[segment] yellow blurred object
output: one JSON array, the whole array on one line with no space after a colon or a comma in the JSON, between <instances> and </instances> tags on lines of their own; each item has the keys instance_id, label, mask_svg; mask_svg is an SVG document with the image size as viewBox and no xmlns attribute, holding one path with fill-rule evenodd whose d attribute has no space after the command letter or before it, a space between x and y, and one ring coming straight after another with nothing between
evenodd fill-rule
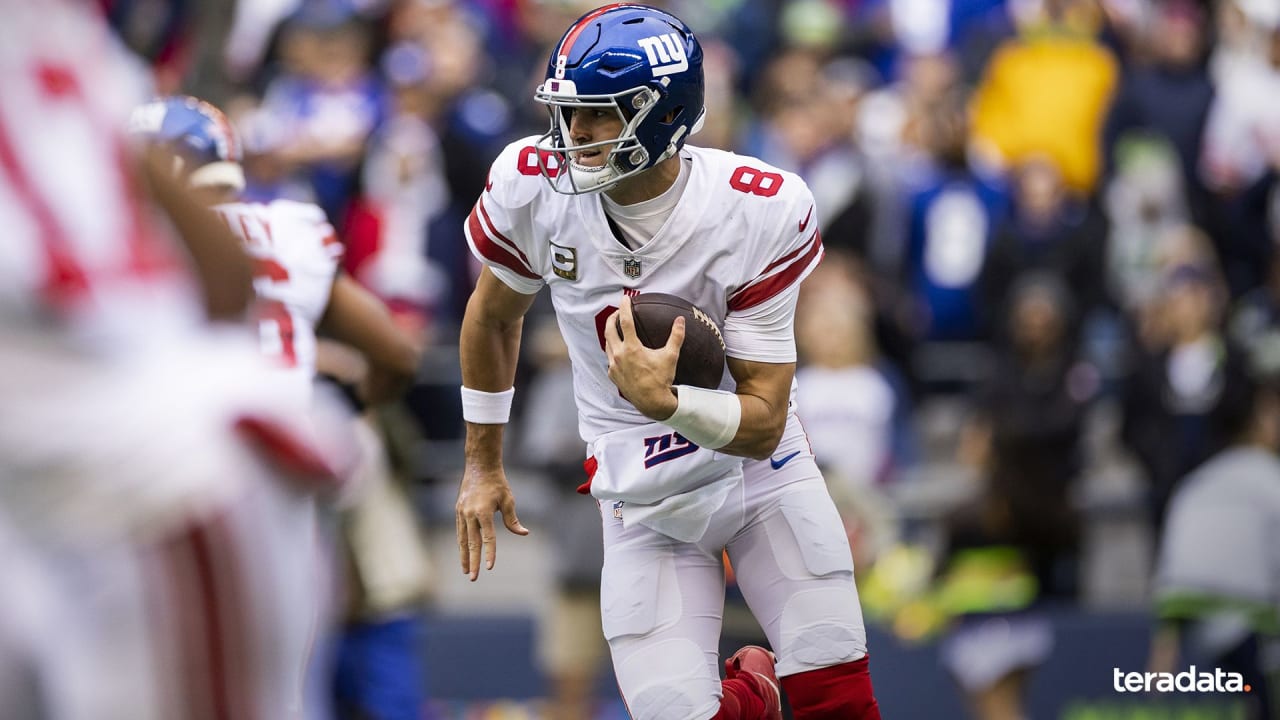
<instances>
[{"instance_id":1,"label":"yellow blurred object","mask_svg":"<svg viewBox=\"0 0 1280 720\"><path fill-rule=\"evenodd\" d=\"M961 551L953 557L940 583L937 593L938 604L949 614L1000 612L1024 609L1034 601L1038 591L1038 582L1028 571L1021 553L1011 547L986 547Z\"/></svg>"},{"instance_id":2,"label":"yellow blurred object","mask_svg":"<svg viewBox=\"0 0 1280 720\"><path fill-rule=\"evenodd\" d=\"M1068 186L1077 191L1089 192L1097 182L1101 166L1102 128L1117 80L1117 62L1107 49L1089 36L1057 32L1041 32L1015 38L1004 43L992 58L972 100L972 137L979 150L1003 165L1016 165L1026 159L1039 156L1049 158L1060 170Z\"/></svg>"},{"instance_id":3,"label":"yellow blurred object","mask_svg":"<svg viewBox=\"0 0 1280 720\"><path fill-rule=\"evenodd\" d=\"M909 602L898 611L893 621L892 627L896 636L907 641L920 642L936 635L949 623L950 617L937 603L925 599Z\"/></svg>"},{"instance_id":4,"label":"yellow blurred object","mask_svg":"<svg viewBox=\"0 0 1280 720\"><path fill-rule=\"evenodd\" d=\"M935 560L926 548L914 545L897 545L886 552L858 585L864 611L868 617L888 625L897 637L910 642L922 642L935 636L945 629L954 616L972 613L1004 612L1024 609L1034 601L1038 592L1038 583L1028 571L1022 555L1014 548L999 546L962 550L954 555L940 578L934 580Z\"/></svg>"},{"instance_id":5,"label":"yellow blurred object","mask_svg":"<svg viewBox=\"0 0 1280 720\"><path fill-rule=\"evenodd\" d=\"M924 595L929 591L934 567L933 558L925 548L911 545L897 545L883 553L860 584L859 592L865 612L871 617L884 618L892 616L908 603Z\"/></svg>"}]
</instances>

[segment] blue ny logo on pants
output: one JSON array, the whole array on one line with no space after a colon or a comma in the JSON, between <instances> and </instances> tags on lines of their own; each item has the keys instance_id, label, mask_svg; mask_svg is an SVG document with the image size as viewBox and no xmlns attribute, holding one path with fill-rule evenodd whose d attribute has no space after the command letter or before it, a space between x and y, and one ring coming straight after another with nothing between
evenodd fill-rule
<instances>
[{"instance_id":1,"label":"blue ny logo on pants","mask_svg":"<svg viewBox=\"0 0 1280 720\"><path fill-rule=\"evenodd\" d=\"M644 467L648 469L665 462L696 452L700 448L678 433L674 432L644 439L645 446Z\"/></svg>"}]
</instances>

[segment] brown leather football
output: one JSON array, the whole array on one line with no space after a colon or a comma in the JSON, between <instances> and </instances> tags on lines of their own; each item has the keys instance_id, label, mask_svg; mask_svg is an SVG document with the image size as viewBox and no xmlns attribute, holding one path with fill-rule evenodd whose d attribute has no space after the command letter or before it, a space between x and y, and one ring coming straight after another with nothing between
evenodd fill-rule
<instances>
[{"instance_id":1,"label":"brown leather football","mask_svg":"<svg viewBox=\"0 0 1280 720\"><path fill-rule=\"evenodd\" d=\"M681 348L674 383L712 389L719 387L725 367L725 346L720 330L708 315L684 299L666 293L643 293L632 298L632 308L637 337L648 348L660 348L666 344L675 317L685 316L685 337Z\"/></svg>"}]
</instances>

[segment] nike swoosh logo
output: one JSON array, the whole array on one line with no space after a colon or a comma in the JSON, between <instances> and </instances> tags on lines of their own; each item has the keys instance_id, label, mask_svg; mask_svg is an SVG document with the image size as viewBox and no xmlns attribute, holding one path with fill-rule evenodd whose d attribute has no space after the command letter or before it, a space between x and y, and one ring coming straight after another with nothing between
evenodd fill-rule
<instances>
[{"instance_id":1,"label":"nike swoosh logo","mask_svg":"<svg viewBox=\"0 0 1280 720\"><path fill-rule=\"evenodd\" d=\"M771 457L770 462L771 467L775 470L780 469L795 457L799 455L801 451L793 451L793 452L779 459Z\"/></svg>"},{"instance_id":2,"label":"nike swoosh logo","mask_svg":"<svg viewBox=\"0 0 1280 720\"><path fill-rule=\"evenodd\" d=\"M804 232L811 218L813 207L812 205L810 209L804 220L799 222L799 232Z\"/></svg>"}]
</instances>

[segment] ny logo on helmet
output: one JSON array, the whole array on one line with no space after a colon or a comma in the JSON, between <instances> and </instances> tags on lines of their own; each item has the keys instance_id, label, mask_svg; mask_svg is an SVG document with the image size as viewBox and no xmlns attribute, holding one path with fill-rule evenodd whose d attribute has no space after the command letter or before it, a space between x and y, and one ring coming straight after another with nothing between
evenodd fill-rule
<instances>
[{"instance_id":1,"label":"ny logo on helmet","mask_svg":"<svg viewBox=\"0 0 1280 720\"><path fill-rule=\"evenodd\" d=\"M689 66L684 46L677 33L669 33L640 39L638 43L646 53L654 77L669 75L687 70Z\"/></svg>"}]
</instances>

